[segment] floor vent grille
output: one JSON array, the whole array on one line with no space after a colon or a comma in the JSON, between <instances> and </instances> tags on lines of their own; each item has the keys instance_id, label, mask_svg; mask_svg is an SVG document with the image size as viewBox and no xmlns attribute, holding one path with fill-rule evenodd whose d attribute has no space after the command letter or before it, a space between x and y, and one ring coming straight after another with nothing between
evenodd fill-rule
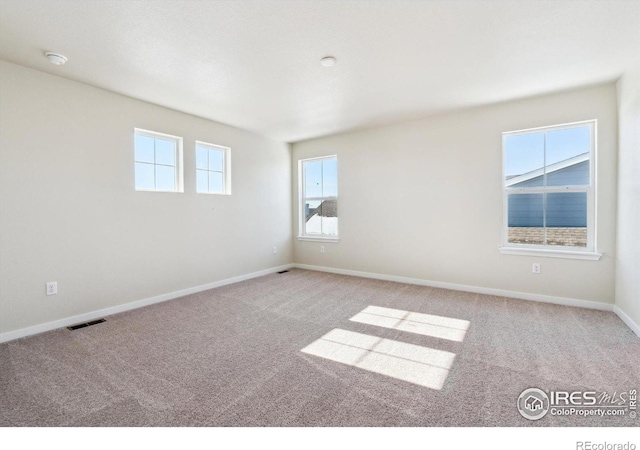
<instances>
[{"instance_id":1,"label":"floor vent grille","mask_svg":"<svg viewBox=\"0 0 640 450\"><path fill-rule=\"evenodd\" d=\"M96 320L67 327L70 330L75 330L86 327L101 323L107 321L104 319L100 319Z\"/></svg>"}]
</instances>

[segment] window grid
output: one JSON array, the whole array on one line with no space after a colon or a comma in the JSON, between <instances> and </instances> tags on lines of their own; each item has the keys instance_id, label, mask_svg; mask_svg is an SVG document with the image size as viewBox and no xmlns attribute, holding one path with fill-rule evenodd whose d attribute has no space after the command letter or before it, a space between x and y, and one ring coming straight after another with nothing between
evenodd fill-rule
<instances>
[{"instance_id":1,"label":"window grid","mask_svg":"<svg viewBox=\"0 0 640 450\"><path fill-rule=\"evenodd\" d=\"M596 246L595 223L595 178L596 152L596 119L582 122L511 132L503 133L503 169L504 213L503 246L509 247L555 249L566 249L586 251L595 251ZM547 133L589 126L589 150L587 160L589 164L588 184L579 185L558 185L548 186L547 143ZM586 221L587 241L585 247L565 246L555 244L549 245L548 208L548 195L559 193L585 193L587 198L587 208ZM506 164L506 137L533 133L543 133L543 161L542 186L526 187L507 187ZM543 240L542 245L528 244L515 244L509 241L508 232L509 227L508 214L509 195L523 195L526 194L542 194L542 218Z\"/></svg>"},{"instance_id":2,"label":"window grid","mask_svg":"<svg viewBox=\"0 0 640 450\"><path fill-rule=\"evenodd\" d=\"M202 190L196 185L196 193L221 194L230 194L229 176L228 172L230 167L229 162L229 148L197 141L196 144L196 179L199 172L205 175L207 190ZM221 170L211 169L211 152L218 152L221 156ZM210 173L220 174L221 178L221 190L212 190L210 179ZM200 149L205 150L206 156L205 168L198 166L198 150Z\"/></svg>"},{"instance_id":3,"label":"window grid","mask_svg":"<svg viewBox=\"0 0 640 450\"><path fill-rule=\"evenodd\" d=\"M306 166L308 163L329 161L334 160L337 162L337 157L335 155L327 157L312 158L299 161L300 200L300 228L299 235L302 237L311 237L335 239L338 237L337 224L335 225L336 229L335 234L325 233L325 224L321 219L320 224L320 233L308 232L306 225L307 221L306 208L308 203L313 202L319 202L320 209L325 201L335 201L337 210L337 172L336 175L336 195L307 196L306 188L307 184L306 173ZM324 193L324 164L320 164L320 174L319 178L322 182L321 194Z\"/></svg>"},{"instance_id":4,"label":"window grid","mask_svg":"<svg viewBox=\"0 0 640 450\"><path fill-rule=\"evenodd\" d=\"M182 138L157 132L139 129L134 129L134 165L136 166L135 187L136 191L167 192L182 192L182 175L180 171L182 156ZM158 175L157 170L159 167L170 168L172 172L172 189L158 189ZM175 164L169 164L158 161L158 141L170 143L173 152L171 157ZM137 137L151 139L153 147L153 154L152 161L139 157L137 152L143 153L144 149L138 149ZM151 167L153 186L140 186L144 184L143 179L138 178L137 169L138 165Z\"/></svg>"}]
</instances>

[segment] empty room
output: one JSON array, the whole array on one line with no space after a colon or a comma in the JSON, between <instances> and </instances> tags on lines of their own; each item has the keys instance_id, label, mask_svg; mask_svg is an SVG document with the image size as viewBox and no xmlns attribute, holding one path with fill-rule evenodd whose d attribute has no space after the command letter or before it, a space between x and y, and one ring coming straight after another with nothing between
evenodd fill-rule
<instances>
[{"instance_id":1,"label":"empty room","mask_svg":"<svg viewBox=\"0 0 640 450\"><path fill-rule=\"evenodd\" d=\"M454 440L457 427L531 431L587 429L611 443L631 445L626 434L639 426L636 396L640 381L640 2L634 1L144 1L0 0L0 423L5 431L39 427L301 428L375 427L445 433ZM573 448L589 448L583 435L571 434Z\"/></svg>"}]
</instances>

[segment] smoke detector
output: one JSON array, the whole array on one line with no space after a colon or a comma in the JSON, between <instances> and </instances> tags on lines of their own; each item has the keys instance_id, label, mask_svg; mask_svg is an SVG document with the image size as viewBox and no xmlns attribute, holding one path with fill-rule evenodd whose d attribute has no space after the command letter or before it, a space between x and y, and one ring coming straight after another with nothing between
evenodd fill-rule
<instances>
[{"instance_id":1,"label":"smoke detector","mask_svg":"<svg viewBox=\"0 0 640 450\"><path fill-rule=\"evenodd\" d=\"M55 65L64 65L67 61L67 57L63 55L51 52L46 52L45 55L49 61L50 62Z\"/></svg>"},{"instance_id":2,"label":"smoke detector","mask_svg":"<svg viewBox=\"0 0 640 450\"><path fill-rule=\"evenodd\" d=\"M330 67L334 65L336 62L336 58L332 56L325 56L327 57L323 57L320 61L322 66L326 67Z\"/></svg>"}]
</instances>

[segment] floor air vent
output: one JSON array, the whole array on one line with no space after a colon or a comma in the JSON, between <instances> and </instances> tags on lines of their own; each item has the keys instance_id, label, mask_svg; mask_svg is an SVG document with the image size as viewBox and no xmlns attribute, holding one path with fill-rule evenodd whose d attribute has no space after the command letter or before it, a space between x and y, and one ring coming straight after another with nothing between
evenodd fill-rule
<instances>
[{"instance_id":1,"label":"floor air vent","mask_svg":"<svg viewBox=\"0 0 640 450\"><path fill-rule=\"evenodd\" d=\"M104 319L99 319L97 320L92 321L85 323L79 324L67 327L70 330L75 330L93 325L101 323L107 321Z\"/></svg>"},{"instance_id":2,"label":"floor air vent","mask_svg":"<svg viewBox=\"0 0 640 450\"><path fill-rule=\"evenodd\" d=\"M289 270L285 270L277 272L279 274L281 274L289 272Z\"/></svg>"}]
</instances>

